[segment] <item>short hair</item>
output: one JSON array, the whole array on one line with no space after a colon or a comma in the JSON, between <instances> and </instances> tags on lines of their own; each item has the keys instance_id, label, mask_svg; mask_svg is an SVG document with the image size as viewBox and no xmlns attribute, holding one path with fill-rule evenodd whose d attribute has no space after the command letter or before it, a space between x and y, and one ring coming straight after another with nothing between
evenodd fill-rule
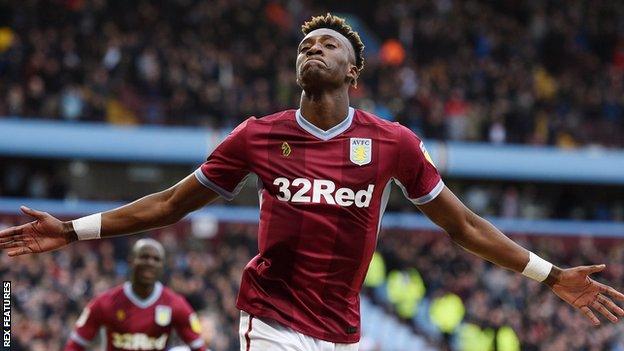
<instances>
[{"instance_id":1,"label":"short hair","mask_svg":"<svg viewBox=\"0 0 624 351\"><path fill-rule=\"evenodd\" d=\"M346 37L351 44L354 50L356 63L356 67L360 72L364 67L364 61L363 52L365 47L358 33L353 30L351 26L347 24L345 19L331 14L330 12L325 15L313 16L310 20L305 22L302 26L301 29L304 35L305 35L317 29L325 28L334 30Z\"/></svg>"},{"instance_id":2,"label":"short hair","mask_svg":"<svg viewBox=\"0 0 624 351\"><path fill-rule=\"evenodd\" d=\"M151 246L155 248L164 259L165 253L165 252L164 248L161 243L154 239L150 238L143 238L138 240L137 240L134 245L131 252L133 257L134 256L138 253L138 250L144 246Z\"/></svg>"}]
</instances>

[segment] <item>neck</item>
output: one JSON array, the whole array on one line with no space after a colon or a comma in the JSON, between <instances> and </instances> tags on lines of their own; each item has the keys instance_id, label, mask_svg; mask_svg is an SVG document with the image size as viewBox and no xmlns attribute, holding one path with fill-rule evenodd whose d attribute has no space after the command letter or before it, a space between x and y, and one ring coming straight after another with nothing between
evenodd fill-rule
<instances>
[{"instance_id":1,"label":"neck","mask_svg":"<svg viewBox=\"0 0 624 351\"><path fill-rule=\"evenodd\" d=\"M342 89L331 91L311 92L304 89L302 93L300 105L301 113L308 122L323 130L328 130L340 123L348 115L349 102L348 89Z\"/></svg>"},{"instance_id":2,"label":"neck","mask_svg":"<svg viewBox=\"0 0 624 351\"><path fill-rule=\"evenodd\" d=\"M137 282L132 281L131 283L133 292L139 297L142 299L145 299L150 296L150 295L153 291L155 287L155 284L148 284L144 285Z\"/></svg>"}]
</instances>

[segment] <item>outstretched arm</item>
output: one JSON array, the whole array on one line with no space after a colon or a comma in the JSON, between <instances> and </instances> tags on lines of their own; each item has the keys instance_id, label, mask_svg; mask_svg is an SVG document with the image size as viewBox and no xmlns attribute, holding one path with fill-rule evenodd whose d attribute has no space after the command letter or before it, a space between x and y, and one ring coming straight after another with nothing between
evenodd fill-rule
<instances>
[{"instance_id":1,"label":"outstretched arm","mask_svg":"<svg viewBox=\"0 0 624 351\"><path fill-rule=\"evenodd\" d=\"M135 233L174 224L187 214L215 200L219 195L203 185L191 174L177 184L166 190L146 196L127 205L102 213L99 231L99 237L108 237ZM22 206L20 210L35 220L23 225L13 227L0 231L0 250L8 250L9 256L13 256L50 251L60 248L78 240L77 230L75 221L62 222L49 214ZM100 221L98 213L96 220Z\"/></svg>"},{"instance_id":2,"label":"outstretched arm","mask_svg":"<svg viewBox=\"0 0 624 351\"><path fill-rule=\"evenodd\" d=\"M172 187L161 192L146 196L129 204L102 214L102 229L101 236L106 237L134 233L170 225L177 222L189 213L202 207L215 200L219 195L200 183L195 176L191 174Z\"/></svg>"},{"instance_id":3,"label":"outstretched arm","mask_svg":"<svg viewBox=\"0 0 624 351\"><path fill-rule=\"evenodd\" d=\"M467 250L493 263L508 269L528 275L527 269L530 259L534 260L537 256L533 255L527 250L514 242L486 220L480 217L467 208L446 186L435 199L419 207L421 211L435 223L447 232L453 240ZM553 265L549 272L545 272L542 279L538 279L546 284L562 299L582 312L595 326L601 324L592 311L597 311L613 322L618 322L618 316L624 316L624 311L614 303L609 297L624 301L624 296L613 288L590 279L589 275L603 270L605 265L583 266L566 269L562 269Z\"/></svg>"}]
</instances>

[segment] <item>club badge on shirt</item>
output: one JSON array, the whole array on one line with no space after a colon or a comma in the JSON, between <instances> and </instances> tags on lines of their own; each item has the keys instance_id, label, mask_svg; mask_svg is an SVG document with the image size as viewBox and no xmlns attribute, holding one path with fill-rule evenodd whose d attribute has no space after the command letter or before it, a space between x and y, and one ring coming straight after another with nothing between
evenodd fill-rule
<instances>
[{"instance_id":1,"label":"club badge on shirt","mask_svg":"<svg viewBox=\"0 0 624 351\"><path fill-rule=\"evenodd\" d=\"M365 165L371 162L372 146L372 140L368 138L350 138L350 158L351 162L360 166Z\"/></svg>"},{"instance_id":2,"label":"club badge on shirt","mask_svg":"<svg viewBox=\"0 0 624 351\"><path fill-rule=\"evenodd\" d=\"M155 309L155 323L160 326L166 326L170 324L172 315L172 310L170 306L161 305L157 305Z\"/></svg>"}]
</instances>

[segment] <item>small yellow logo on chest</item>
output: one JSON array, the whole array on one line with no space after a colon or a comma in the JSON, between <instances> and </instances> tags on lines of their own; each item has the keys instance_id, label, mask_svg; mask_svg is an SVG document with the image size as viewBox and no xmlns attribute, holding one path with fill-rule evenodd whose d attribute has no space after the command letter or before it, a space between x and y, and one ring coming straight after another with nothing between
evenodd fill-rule
<instances>
[{"instance_id":1,"label":"small yellow logo on chest","mask_svg":"<svg viewBox=\"0 0 624 351\"><path fill-rule=\"evenodd\" d=\"M118 320L118 321L122 321L126 318L126 314L124 310L120 309L116 311L116 316Z\"/></svg>"},{"instance_id":2,"label":"small yellow logo on chest","mask_svg":"<svg viewBox=\"0 0 624 351\"><path fill-rule=\"evenodd\" d=\"M290 145L286 142L284 142L281 144L282 156L287 157L291 154L292 151Z\"/></svg>"}]
</instances>

